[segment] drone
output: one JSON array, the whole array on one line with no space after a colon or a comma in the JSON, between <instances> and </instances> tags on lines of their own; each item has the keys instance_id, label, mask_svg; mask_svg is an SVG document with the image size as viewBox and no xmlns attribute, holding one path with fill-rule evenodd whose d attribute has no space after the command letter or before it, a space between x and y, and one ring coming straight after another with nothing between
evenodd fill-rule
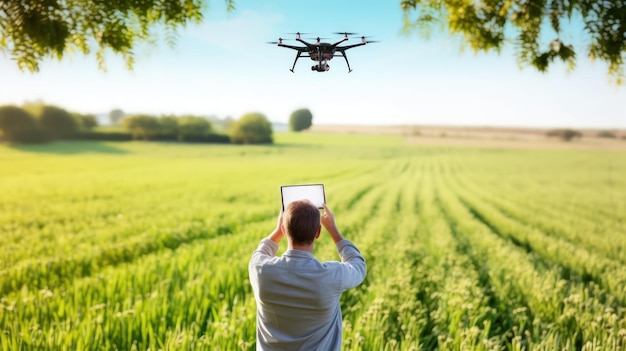
<instances>
[{"instance_id":1,"label":"drone","mask_svg":"<svg viewBox=\"0 0 626 351\"><path fill-rule=\"evenodd\" d=\"M343 35L342 39L334 43L321 42L321 38L317 37L315 43L309 43L301 38L301 33L297 31L295 40L304 44L306 46L298 46L283 44L283 39L279 38L278 42L267 42L270 44L276 44L281 47L289 48L298 51L292 67L290 70L294 74L295 65L300 57L309 57L311 60L319 62L311 67L311 71L324 72L329 71L330 67L327 62L336 56L344 57L348 68L348 73L352 72L346 53L347 50L356 47L365 45L369 43L374 43L377 41L368 41L366 36L361 36L361 42L350 45L338 45L348 40L348 35L354 35L357 33L341 32L336 32L333 34Z\"/></svg>"}]
</instances>

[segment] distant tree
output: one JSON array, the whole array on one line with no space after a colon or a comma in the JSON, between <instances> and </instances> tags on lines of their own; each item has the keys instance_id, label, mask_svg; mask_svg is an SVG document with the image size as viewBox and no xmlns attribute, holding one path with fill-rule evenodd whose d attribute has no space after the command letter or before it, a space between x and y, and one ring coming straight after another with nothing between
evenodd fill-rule
<instances>
[{"instance_id":1,"label":"distant tree","mask_svg":"<svg viewBox=\"0 0 626 351\"><path fill-rule=\"evenodd\" d=\"M23 109L15 106L0 106L0 130L2 133L5 140L12 142L19 141L19 137L24 131L28 131L37 128L37 123L34 117L29 113Z\"/></svg>"},{"instance_id":2,"label":"distant tree","mask_svg":"<svg viewBox=\"0 0 626 351\"><path fill-rule=\"evenodd\" d=\"M233 123L229 135L232 143L241 144L253 144L272 143L272 126L266 116L260 113L249 113L244 115Z\"/></svg>"},{"instance_id":3,"label":"distant tree","mask_svg":"<svg viewBox=\"0 0 626 351\"><path fill-rule=\"evenodd\" d=\"M175 116L167 115L169 116L162 116L158 118L158 120L160 127L161 133L175 135L179 134L178 133L178 118Z\"/></svg>"},{"instance_id":4,"label":"distant tree","mask_svg":"<svg viewBox=\"0 0 626 351\"><path fill-rule=\"evenodd\" d=\"M46 105L41 112L39 119L40 126L54 138L62 138L70 136L78 130L79 126L75 118L67 111L56 106Z\"/></svg>"},{"instance_id":5,"label":"distant tree","mask_svg":"<svg viewBox=\"0 0 626 351\"><path fill-rule=\"evenodd\" d=\"M31 114L34 118L39 119L42 113L44 108L47 105L41 100L38 100L34 101L28 101L24 103L21 107L26 111Z\"/></svg>"},{"instance_id":6,"label":"distant tree","mask_svg":"<svg viewBox=\"0 0 626 351\"><path fill-rule=\"evenodd\" d=\"M597 133L597 137L602 138L617 138L617 134L611 131L601 131Z\"/></svg>"},{"instance_id":7,"label":"distant tree","mask_svg":"<svg viewBox=\"0 0 626 351\"><path fill-rule=\"evenodd\" d=\"M125 128L132 134L134 139L138 139L149 140L151 136L153 136L159 133L161 128L158 118L154 116L139 114L141 115L133 115L127 116L122 119L122 123Z\"/></svg>"},{"instance_id":8,"label":"distant tree","mask_svg":"<svg viewBox=\"0 0 626 351\"><path fill-rule=\"evenodd\" d=\"M178 118L178 140L183 142L186 138L194 136L200 136L208 134L212 129L211 123L206 119L202 117L192 116L183 116Z\"/></svg>"},{"instance_id":9,"label":"distant tree","mask_svg":"<svg viewBox=\"0 0 626 351\"><path fill-rule=\"evenodd\" d=\"M290 116L289 122L290 130L298 132L309 128L312 126L312 122L313 116L309 109L299 109L292 112Z\"/></svg>"},{"instance_id":10,"label":"distant tree","mask_svg":"<svg viewBox=\"0 0 626 351\"><path fill-rule=\"evenodd\" d=\"M545 134L549 137L557 137L565 141L570 141L574 139L575 138L581 138L583 134L576 130L570 129L554 129L549 131Z\"/></svg>"},{"instance_id":11,"label":"distant tree","mask_svg":"<svg viewBox=\"0 0 626 351\"><path fill-rule=\"evenodd\" d=\"M98 126L98 124L96 116L92 114L75 114L75 119L79 120L79 124L82 128L87 129L91 129Z\"/></svg>"},{"instance_id":12,"label":"distant tree","mask_svg":"<svg viewBox=\"0 0 626 351\"><path fill-rule=\"evenodd\" d=\"M588 57L592 60L597 59L607 63L610 76L620 85L624 82L624 64L626 60L626 6L623 0L605 1L577 0L520 0L498 1L481 0L471 1L445 0L400 0L400 5L405 15L405 22L407 30L417 29L428 36L433 28L446 27L451 35L458 35L468 47L475 51L494 51L499 53L507 43L514 42L518 61L523 65L530 65L544 73L555 60L564 61L572 70L580 50L564 40L573 38L575 33L581 33L580 44L585 43ZM574 26L579 23L583 30L579 32Z\"/></svg>"},{"instance_id":13,"label":"distant tree","mask_svg":"<svg viewBox=\"0 0 626 351\"><path fill-rule=\"evenodd\" d=\"M125 114L121 109L115 109L109 112L109 118L111 125L116 125L124 118Z\"/></svg>"}]
</instances>

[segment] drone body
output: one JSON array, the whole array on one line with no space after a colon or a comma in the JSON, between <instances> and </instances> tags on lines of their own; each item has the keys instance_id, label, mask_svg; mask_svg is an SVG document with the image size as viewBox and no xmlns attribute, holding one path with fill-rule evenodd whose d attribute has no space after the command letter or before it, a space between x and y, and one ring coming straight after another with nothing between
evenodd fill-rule
<instances>
[{"instance_id":1,"label":"drone body","mask_svg":"<svg viewBox=\"0 0 626 351\"><path fill-rule=\"evenodd\" d=\"M329 43L321 42L320 38L318 37L315 43L309 43L301 38L301 33L298 32L295 39L306 46L299 46L284 44L281 37L278 42L269 42L272 44L276 44L281 47L289 48L298 51L292 67L289 71L294 72L295 66L300 57L307 57L318 63L311 67L311 71L324 72L328 71L330 67L327 62L331 60L334 56L339 56L344 58L348 67L348 72L352 72L348 59L346 55L346 50L356 47L365 45L375 41L367 41L365 36L361 37L361 42L350 45L338 45L348 40L348 35L355 34L346 32L342 33L335 33L345 35L342 39L334 43Z\"/></svg>"}]
</instances>

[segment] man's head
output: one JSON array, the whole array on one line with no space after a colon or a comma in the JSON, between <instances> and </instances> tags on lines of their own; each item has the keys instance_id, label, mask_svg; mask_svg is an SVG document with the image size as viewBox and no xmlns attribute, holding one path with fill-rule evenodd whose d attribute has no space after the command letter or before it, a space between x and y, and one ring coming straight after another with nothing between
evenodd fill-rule
<instances>
[{"instance_id":1,"label":"man's head","mask_svg":"<svg viewBox=\"0 0 626 351\"><path fill-rule=\"evenodd\" d=\"M319 236L321 228L320 217L320 211L310 200L298 200L290 203L286 208L283 215L283 227L286 235L294 244L301 245L309 245L313 243L315 239Z\"/></svg>"}]
</instances>

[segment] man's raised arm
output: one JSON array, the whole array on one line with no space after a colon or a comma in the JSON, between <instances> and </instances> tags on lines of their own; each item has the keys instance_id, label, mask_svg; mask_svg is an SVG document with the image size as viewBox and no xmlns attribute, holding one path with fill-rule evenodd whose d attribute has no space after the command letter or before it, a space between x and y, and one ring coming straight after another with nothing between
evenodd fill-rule
<instances>
[{"instance_id":1,"label":"man's raised arm","mask_svg":"<svg viewBox=\"0 0 626 351\"><path fill-rule=\"evenodd\" d=\"M323 203L324 213L321 217L321 222L331 236L336 245L342 264L342 269L344 276L342 283L344 290L358 286L364 279L366 275L366 265L365 260L356 246L351 242L343 237L336 226L334 213Z\"/></svg>"},{"instance_id":2,"label":"man's raised arm","mask_svg":"<svg viewBox=\"0 0 626 351\"><path fill-rule=\"evenodd\" d=\"M284 236L284 234L282 222L283 218L283 214L282 209L278 217L277 224L274 230L265 238L260 242L258 247L253 253L251 263L255 263L255 262L276 256L279 246L280 242Z\"/></svg>"}]
</instances>

